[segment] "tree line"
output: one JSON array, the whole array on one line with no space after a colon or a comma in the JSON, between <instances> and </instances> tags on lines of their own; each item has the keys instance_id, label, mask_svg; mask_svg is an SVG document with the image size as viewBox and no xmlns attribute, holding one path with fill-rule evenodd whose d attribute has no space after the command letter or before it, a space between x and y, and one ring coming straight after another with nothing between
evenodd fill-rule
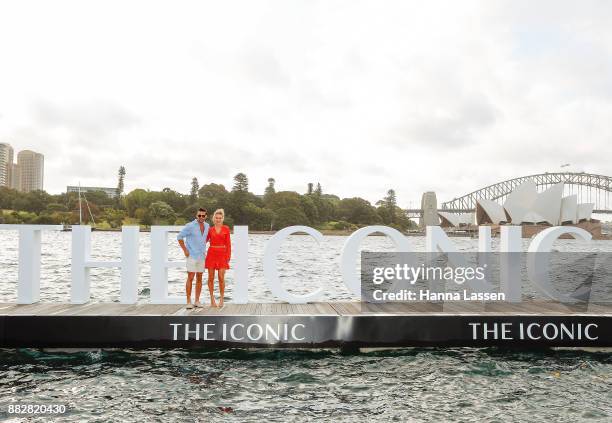
<instances>
[{"instance_id":1,"label":"tree line","mask_svg":"<svg viewBox=\"0 0 612 423\"><path fill-rule=\"evenodd\" d=\"M353 230L366 225L382 224L406 231L416 226L397 205L395 190L390 189L383 198L374 205L359 197L341 199L335 195L324 193L320 184L309 183L304 194L291 191L276 191L274 178L270 178L263 195L256 195L249 191L248 177L242 172L233 177L233 186L229 190L222 184L211 183L200 186L196 177L192 179L189 194L183 194L168 188L158 191L135 189L127 194L123 192L125 168L120 167L116 195L113 199L101 191L81 193L81 208L78 193L49 194L44 191L20 192L4 187L0 188L0 223L69 224L77 224L81 221L99 228L118 228L125 224L138 224L146 227L154 224L181 225L192 219L197 209L204 206L211 214L216 208L223 208L226 213L226 225L248 225L251 230L277 230L294 225L306 225L325 230Z\"/></svg>"}]
</instances>

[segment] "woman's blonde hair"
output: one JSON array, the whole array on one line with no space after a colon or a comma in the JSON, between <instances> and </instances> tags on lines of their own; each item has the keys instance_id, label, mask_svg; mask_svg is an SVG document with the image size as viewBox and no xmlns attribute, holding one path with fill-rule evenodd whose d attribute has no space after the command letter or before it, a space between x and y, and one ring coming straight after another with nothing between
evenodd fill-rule
<instances>
[{"instance_id":1,"label":"woman's blonde hair","mask_svg":"<svg viewBox=\"0 0 612 423\"><path fill-rule=\"evenodd\" d=\"M218 214L222 214L221 215L224 220L225 212L224 214L224 209L221 208L221 209L214 210L216 211L213 213L213 217Z\"/></svg>"}]
</instances>

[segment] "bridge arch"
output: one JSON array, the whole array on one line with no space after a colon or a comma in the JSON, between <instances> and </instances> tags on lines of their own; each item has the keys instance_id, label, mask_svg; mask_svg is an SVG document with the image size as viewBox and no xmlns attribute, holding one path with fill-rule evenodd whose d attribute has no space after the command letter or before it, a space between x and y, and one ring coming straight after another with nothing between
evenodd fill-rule
<instances>
[{"instance_id":1,"label":"bridge arch","mask_svg":"<svg viewBox=\"0 0 612 423\"><path fill-rule=\"evenodd\" d=\"M578 194L579 202L594 202L596 211L609 210L612 202L612 177L597 174L566 172L546 172L548 173L535 174L511 179L493 184L482 188L441 204L441 209L452 211L474 210L478 199L503 200L517 187L528 180L534 181L538 187L545 189L555 184L563 182L569 192Z\"/></svg>"}]
</instances>

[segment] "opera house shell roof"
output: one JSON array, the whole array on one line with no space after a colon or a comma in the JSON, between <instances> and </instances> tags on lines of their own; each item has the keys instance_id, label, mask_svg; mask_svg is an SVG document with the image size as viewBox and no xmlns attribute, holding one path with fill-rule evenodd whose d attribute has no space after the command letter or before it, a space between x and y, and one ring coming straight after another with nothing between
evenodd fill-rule
<instances>
[{"instance_id":1,"label":"opera house shell roof","mask_svg":"<svg viewBox=\"0 0 612 423\"><path fill-rule=\"evenodd\" d=\"M470 225L474 224L474 214L472 213L458 214L446 212L438 212L441 222L441 226L446 227L457 227L466 225Z\"/></svg>"},{"instance_id":2,"label":"opera house shell roof","mask_svg":"<svg viewBox=\"0 0 612 423\"><path fill-rule=\"evenodd\" d=\"M536 183L530 180L520 185L508 195L506 200L502 206L493 200L481 199L477 201L475 217L472 213L464 214L458 214L439 212L443 226L461 226L475 223L479 225L484 224L512 224L516 225L527 224L548 224L554 226L565 224L576 224L582 221L591 220L594 204L590 203L578 204L576 195L563 196L564 184L559 183L538 194Z\"/></svg>"}]
</instances>

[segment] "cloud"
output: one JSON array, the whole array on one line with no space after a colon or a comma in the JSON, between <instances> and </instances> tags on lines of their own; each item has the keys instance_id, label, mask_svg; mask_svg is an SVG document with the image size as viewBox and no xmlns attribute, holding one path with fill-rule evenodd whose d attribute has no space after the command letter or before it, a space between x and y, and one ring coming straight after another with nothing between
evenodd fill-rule
<instances>
[{"instance_id":1,"label":"cloud","mask_svg":"<svg viewBox=\"0 0 612 423\"><path fill-rule=\"evenodd\" d=\"M62 128L85 135L100 138L105 136L115 131L132 127L140 121L135 115L119 105L104 101L90 101L79 104L60 105L44 100L40 100L31 105L31 111L35 126L42 128Z\"/></svg>"},{"instance_id":2,"label":"cloud","mask_svg":"<svg viewBox=\"0 0 612 423\"><path fill-rule=\"evenodd\" d=\"M396 129L397 141L407 140L412 144L418 144L435 148L462 148L467 144L474 143L477 133L495 124L500 114L498 110L487 101L476 96L476 98L470 97L460 104L452 105L441 105L417 111L414 115L406 116L407 123Z\"/></svg>"},{"instance_id":3,"label":"cloud","mask_svg":"<svg viewBox=\"0 0 612 423\"><path fill-rule=\"evenodd\" d=\"M362 196L375 203L390 188L396 189L400 205L417 204L423 191L435 188L441 201L508 178L555 169L560 163L572 163L584 170L608 174L612 140L612 30L609 25L612 4L604 2L512 1L490 2L277 2L246 1L241 3L186 2L183 7L171 9L148 2L131 6L112 2L95 13L60 1L50 6L41 3L39 17L32 16L30 7L14 1L0 15L0 47L5 65L0 68L0 139L10 141L16 149L32 148L45 154L47 190L57 192L80 179L82 183L115 186L117 168L124 164L128 168L127 188L172 188L186 193L192 176L230 186L232 176L241 170L248 174L253 192L263 192L268 176L276 177L279 189L305 190L307 182L321 182L325 191L343 196ZM131 24L141 22L137 32ZM141 19L145 7L148 19Z\"/></svg>"},{"instance_id":4,"label":"cloud","mask_svg":"<svg viewBox=\"0 0 612 423\"><path fill-rule=\"evenodd\" d=\"M288 76L283 70L279 61L273 52L265 48L257 47L251 47L244 52L243 63L244 68L254 83L259 83L270 86L285 86L290 82Z\"/></svg>"}]
</instances>

